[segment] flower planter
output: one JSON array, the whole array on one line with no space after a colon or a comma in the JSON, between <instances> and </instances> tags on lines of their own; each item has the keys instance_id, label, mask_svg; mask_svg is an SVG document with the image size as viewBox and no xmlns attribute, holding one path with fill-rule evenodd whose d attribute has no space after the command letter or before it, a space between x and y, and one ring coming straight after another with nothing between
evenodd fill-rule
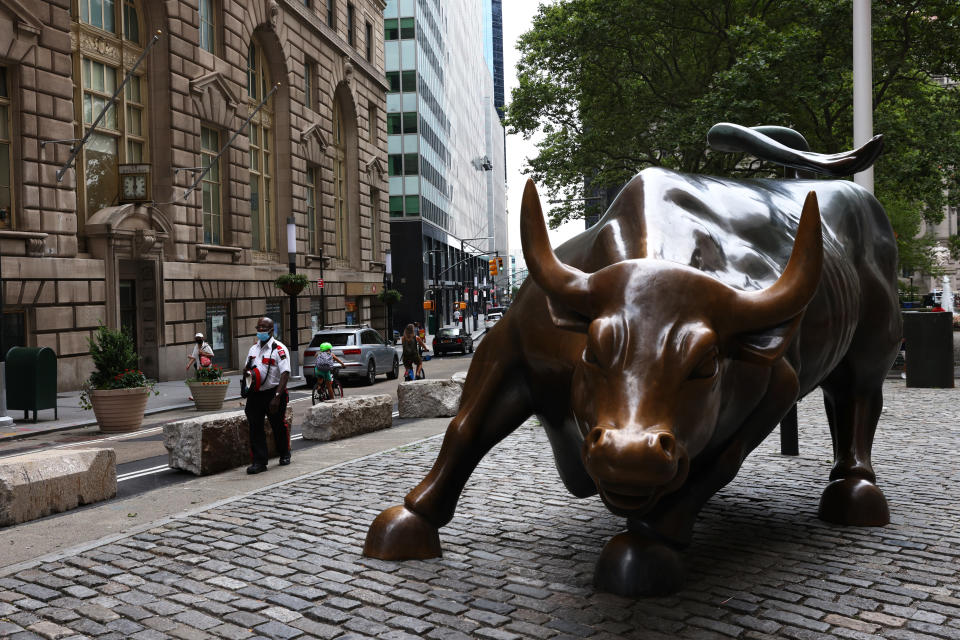
<instances>
[{"instance_id":1,"label":"flower planter","mask_svg":"<svg viewBox=\"0 0 960 640\"><path fill-rule=\"evenodd\" d=\"M216 410L221 409L223 404L230 380L218 380L216 381L188 381L187 384L191 391L197 411Z\"/></svg>"},{"instance_id":2,"label":"flower planter","mask_svg":"<svg viewBox=\"0 0 960 640\"><path fill-rule=\"evenodd\" d=\"M297 296L304 288L304 286L299 284L293 283L287 283L280 286L281 290L288 295Z\"/></svg>"},{"instance_id":3,"label":"flower planter","mask_svg":"<svg viewBox=\"0 0 960 640\"><path fill-rule=\"evenodd\" d=\"M102 390L90 390L89 395L91 404L101 432L106 433L120 433L138 431L142 423L150 391L149 387L135 387L133 388Z\"/></svg>"}]
</instances>

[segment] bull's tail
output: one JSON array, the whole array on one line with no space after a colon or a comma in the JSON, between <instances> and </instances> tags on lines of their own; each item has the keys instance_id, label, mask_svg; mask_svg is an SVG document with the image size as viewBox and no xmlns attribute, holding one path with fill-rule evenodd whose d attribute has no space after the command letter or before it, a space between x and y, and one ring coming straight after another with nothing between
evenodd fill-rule
<instances>
[{"instance_id":1,"label":"bull's tail","mask_svg":"<svg viewBox=\"0 0 960 640\"><path fill-rule=\"evenodd\" d=\"M713 126L707 134L708 145L716 151L748 153L760 159L796 169L808 171L833 177L848 176L868 169L880 156L883 146L882 135L877 135L858 149L836 154L822 154L810 152L806 141L801 134L791 129L771 126L749 128L730 123L720 123Z\"/></svg>"}]
</instances>

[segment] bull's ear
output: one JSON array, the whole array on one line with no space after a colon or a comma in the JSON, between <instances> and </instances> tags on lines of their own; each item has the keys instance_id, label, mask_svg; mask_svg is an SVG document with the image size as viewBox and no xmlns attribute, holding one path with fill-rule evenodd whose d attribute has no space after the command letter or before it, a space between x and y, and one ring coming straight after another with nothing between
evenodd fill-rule
<instances>
[{"instance_id":1,"label":"bull's ear","mask_svg":"<svg viewBox=\"0 0 960 640\"><path fill-rule=\"evenodd\" d=\"M733 358L761 365L769 366L782 356L791 343L801 322L803 315L802 313L787 322L766 329L740 334L734 337L732 353Z\"/></svg>"},{"instance_id":2,"label":"bull's ear","mask_svg":"<svg viewBox=\"0 0 960 640\"><path fill-rule=\"evenodd\" d=\"M562 305L554 303L548 296L547 301L547 307L553 323L557 328L582 333L586 333L588 329L591 319L578 313L577 312Z\"/></svg>"}]
</instances>

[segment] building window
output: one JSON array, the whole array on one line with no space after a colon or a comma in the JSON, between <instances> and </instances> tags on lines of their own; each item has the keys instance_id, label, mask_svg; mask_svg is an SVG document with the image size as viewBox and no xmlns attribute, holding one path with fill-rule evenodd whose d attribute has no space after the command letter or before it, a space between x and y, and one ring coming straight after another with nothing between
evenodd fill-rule
<instances>
[{"instance_id":1,"label":"building window","mask_svg":"<svg viewBox=\"0 0 960 640\"><path fill-rule=\"evenodd\" d=\"M322 223L318 216L321 210L319 199L319 168L317 167L308 165L306 173L306 181L307 191L306 198L308 229L309 239L309 252L314 255L321 255L322 245Z\"/></svg>"},{"instance_id":2,"label":"building window","mask_svg":"<svg viewBox=\"0 0 960 640\"><path fill-rule=\"evenodd\" d=\"M405 196L405 214L408 216L418 216L420 213L419 200L419 196L415 195Z\"/></svg>"},{"instance_id":3,"label":"building window","mask_svg":"<svg viewBox=\"0 0 960 640\"><path fill-rule=\"evenodd\" d=\"M212 53L216 53L216 29L214 7L215 0L199 0L199 44L202 49Z\"/></svg>"},{"instance_id":4,"label":"building window","mask_svg":"<svg viewBox=\"0 0 960 640\"><path fill-rule=\"evenodd\" d=\"M419 157L417 153L409 153L403 155L403 161L404 175L418 175L419 171Z\"/></svg>"},{"instance_id":5,"label":"building window","mask_svg":"<svg viewBox=\"0 0 960 640\"><path fill-rule=\"evenodd\" d=\"M380 190L371 187L370 201L371 217L371 260L375 261L379 260L380 254L380 202Z\"/></svg>"},{"instance_id":6,"label":"building window","mask_svg":"<svg viewBox=\"0 0 960 640\"><path fill-rule=\"evenodd\" d=\"M91 35L91 39L74 37L74 53L79 74L76 87L75 118L81 125L77 138L89 132L132 64L142 51L140 42L143 26L140 22L138 4L132 0L79 0L79 23L74 30ZM118 193L117 164L143 162L148 159L147 142L146 75L132 75L122 93L106 112L90 135L77 161L78 231L82 232L83 223L99 209L114 204ZM88 50L90 41L107 43ZM141 66L139 73L146 71Z\"/></svg>"},{"instance_id":7,"label":"building window","mask_svg":"<svg viewBox=\"0 0 960 640\"><path fill-rule=\"evenodd\" d=\"M404 205L403 196L389 196L389 213L391 217L398 217L403 216L404 210Z\"/></svg>"},{"instance_id":8,"label":"building window","mask_svg":"<svg viewBox=\"0 0 960 640\"><path fill-rule=\"evenodd\" d=\"M274 236L273 205L275 201L273 186L272 124L274 120L272 96L258 112L254 114L249 126L249 175L252 249L260 251L273 251L276 247L276 240ZM252 113L266 93L270 82L261 48L253 41L248 50L248 111Z\"/></svg>"},{"instance_id":9,"label":"building window","mask_svg":"<svg viewBox=\"0 0 960 640\"><path fill-rule=\"evenodd\" d=\"M347 226L348 206L346 199L346 153L342 114L339 101L334 103L333 118L334 196L334 214L336 229L336 242L337 256L345 260L348 256L348 230Z\"/></svg>"},{"instance_id":10,"label":"building window","mask_svg":"<svg viewBox=\"0 0 960 640\"><path fill-rule=\"evenodd\" d=\"M367 61L372 61L373 49L373 27L369 21L365 23L365 57Z\"/></svg>"},{"instance_id":11,"label":"building window","mask_svg":"<svg viewBox=\"0 0 960 640\"><path fill-rule=\"evenodd\" d=\"M384 26L385 40L390 41L399 39L399 24L398 19L384 19Z\"/></svg>"},{"instance_id":12,"label":"building window","mask_svg":"<svg viewBox=\"0 0 960 640\"><path fill-rule=\"evenodd\" d=\"M401 88L400 81L401 80L400 73L396 71L386 72L386 78L388 85L388 92L399 92Z\"/></svg>"},{"instance_id":13,"label":"building window","mask_svg":"<svg viewBox=\"0 0 960 640\"><path fill-rule=\"evenodd\" d=\"M327 26L331 28L335 28L335 0L326 0L327 9L327 13L326 18Z\"/></svg>"},{"instance_id":14,"label":"building window","mask_svg":"<svg viewBox=\"0 0 960 640\"><path fill-rule=\"evenodd\" d=\"M418 118L416 112L406 112L404 113L392 113L387 115L388 134L406 134L417 133L417 128Z\"/></svg>"},{"instance_id":15,"label":"building window","mask_svg":"<svg viewBox=\"0 0 960 640\"><path fill-rule=\"evenodd\" d=\"M355 46L355 9L353 3L348 3L347 8L347 38L349 46Z\"/></svg>"},{"instance_id":16,"label":"building window","mask_svg":"<svg viewBox=\"0 0 960 640\"><path fill-rule=\"evenodd\" d=\"M402 88L403 92L416 92L416 71L411 70L401 72Z\"/></svg>"},{"instance_id":17,"label":"building window","mask_svg":"<svg viewBox=\"0 0 960 640\"><path fill-rule=\"evenodd\" d=\"M403 158L402 154L390 154L388 157L388 176L396 176L403 175Z\"/></svg>"},{"instance_id":18,"label":"building window","mask_svg":"<svg viewBox=\"0 0 960 640\"><path fill-rule=\"evenodd\" d=\"M399 31L400 39L413 39L415 36L414 18L410 17L399 19Z\"/></svg>"},{"instance_id":19,"label":"building window","mask_svg":"<svg viewBox=\"0 0 960 640\"><path fill-rule=\"evenodd\" d=\"M11 228L13 224L13 146L12 117L13 104L10 97L12 93L8 68L0 65L0 228Z\"/></svg>"},{"instance_id":20,"label":"building window","mask_svg":"<svg viewBox=\"0 0 960 640\"><path fill-rule=\"evenodd\" d=\"M208 341L214 352L214 364L229 369L231 351L229 343L231 338L229 308L227 304L221 303L208 303L206 305L206 334Z\"/></svg>"},{"instance_id":21,"label":"building window","mask_svg":"<svg viewBox=\"0 0 960 640\"><path fill-rule=\"evenodd\" d=\"M220 165L218 155L220 148L220 135L217 130L201 125L201 167L211 167L204 176L202 182L202 206L204 243L218 245L222 244L222 194Z\"/></svg>"},{"instance_id":22,"label":"building window","mask_svg":"<svg viewBox=\"0 0 960 640\"><path fill-rule=\"evenodd\" d=\"M316 73L316 66L314 62L308 58L304 66L304 103L307 108L312 109L316 109L314 80Z\"/></svg>"},{"instance_id":23,"label":"building window","mask_svg":"<svg viewBox=\"0 0 960 640\"><path fill-rule=\"evenodd\" d=\"M369 140L376 145L378 138L378 115L376 106L371 103L368 106L368 128Z\"/></svg>"}]
</instances>

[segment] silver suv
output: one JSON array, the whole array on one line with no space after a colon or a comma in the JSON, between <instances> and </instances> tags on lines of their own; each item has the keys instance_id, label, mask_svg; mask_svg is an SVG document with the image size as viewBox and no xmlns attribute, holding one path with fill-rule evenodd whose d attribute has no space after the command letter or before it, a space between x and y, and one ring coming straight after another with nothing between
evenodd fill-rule
<instances>
[{"instance_id":1,"label":"silver suv","mask_svg":"<svg viewBox=\"0 0 960 640\"><path fill-rule=\"evenodd\" d=\"M315 383L314 365L321 343L328 342L332 345L334 354L345 362L345 366L337 373L340 378L362 378L367 385L373 385L378 374L385 373L389 379L397 379L399 371L399 358L394 347L386 342L377 331L367 326L344 326L324 329L315 333L310 343L304 352L304 376L309 387Z\"/></svg>"}]
</instances>

